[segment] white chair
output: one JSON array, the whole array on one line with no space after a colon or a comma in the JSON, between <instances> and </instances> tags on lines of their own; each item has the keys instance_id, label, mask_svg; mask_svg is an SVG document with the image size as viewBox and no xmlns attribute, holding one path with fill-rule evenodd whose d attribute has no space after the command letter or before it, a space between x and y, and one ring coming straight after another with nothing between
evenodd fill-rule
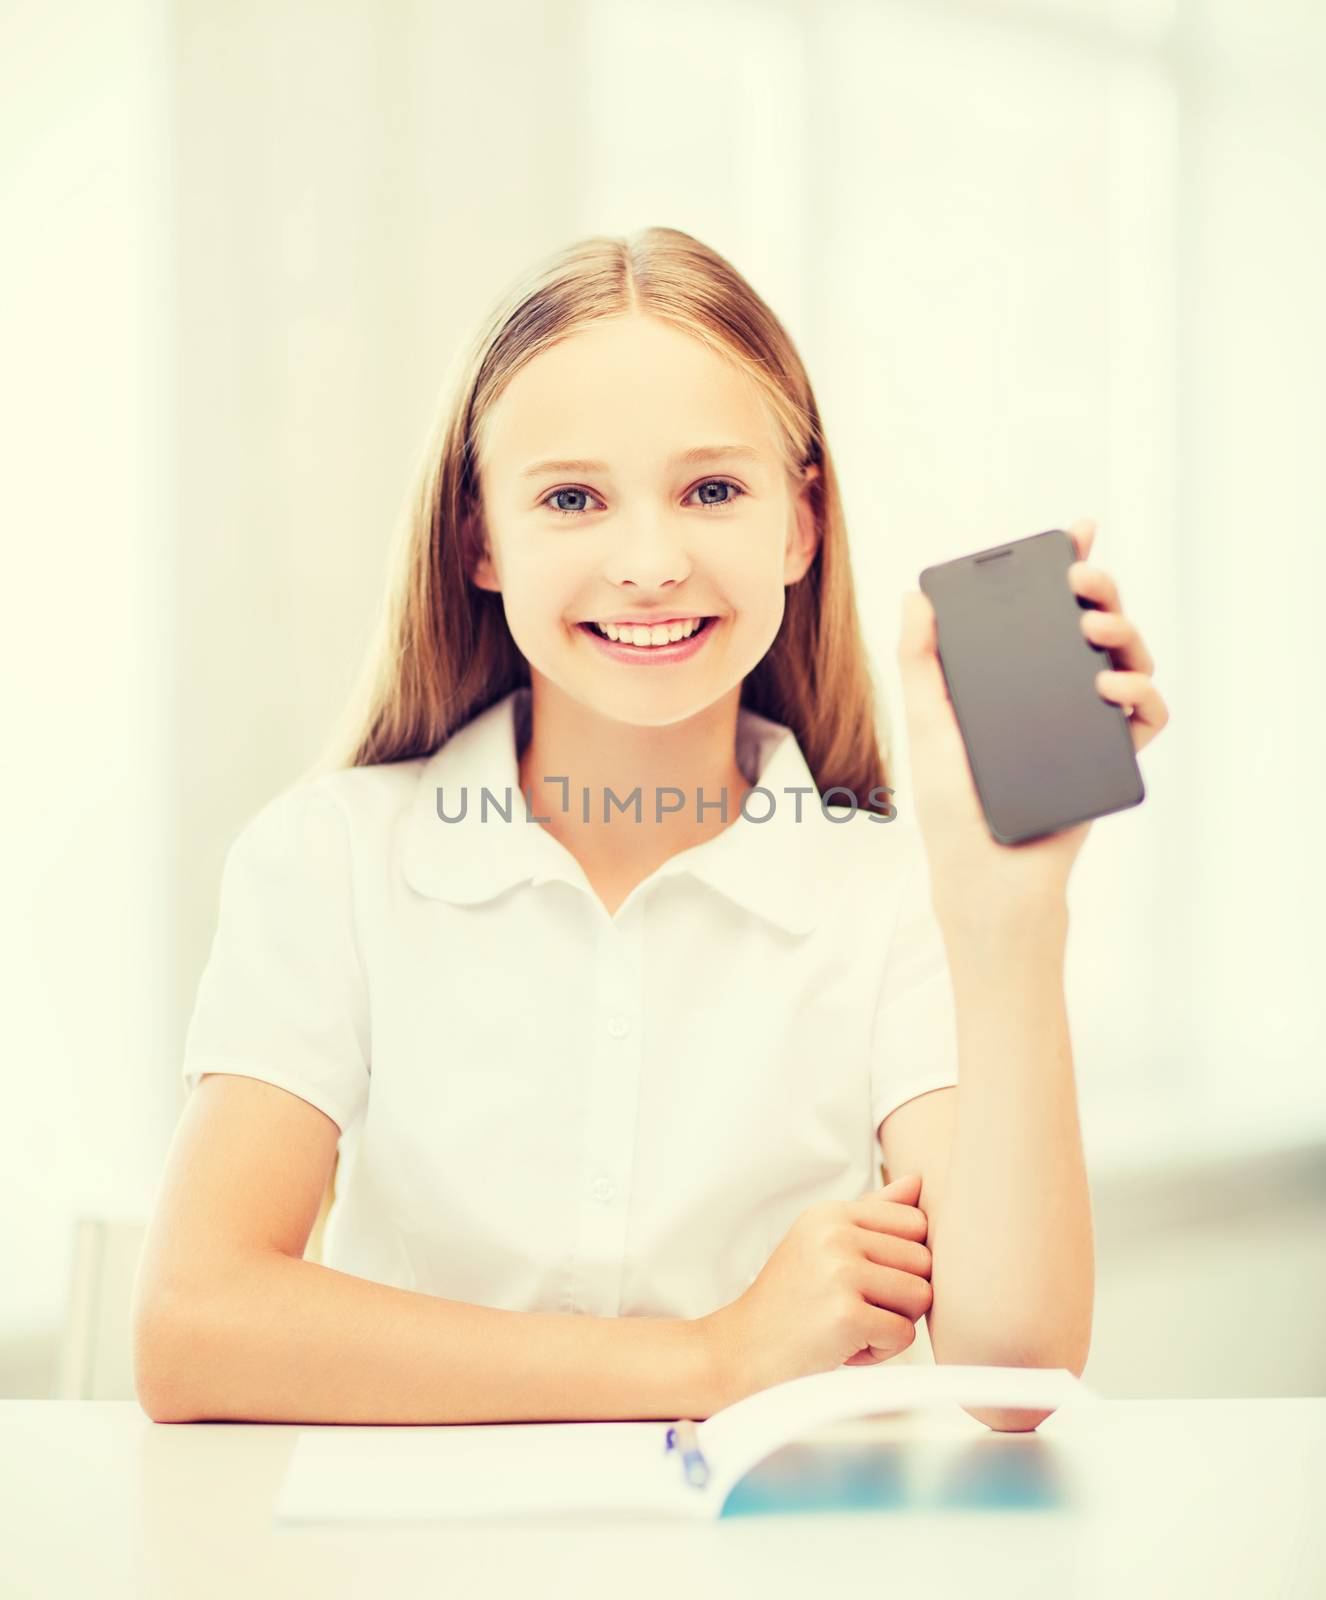
<instances>
[{"instance_id":1,"label":"white chair","mask_svg":"<svg viewBox=\"0 0 1326 1600\"><path fill-rule=\"evenodd\" d=\"M130 1307L134 1278L146 1230L146 1222L82 1217L74 1222L68 1297L54 1398L81 1400L123 1400L135 1398L130 1323Z\"/></svg>"}]
</instances>

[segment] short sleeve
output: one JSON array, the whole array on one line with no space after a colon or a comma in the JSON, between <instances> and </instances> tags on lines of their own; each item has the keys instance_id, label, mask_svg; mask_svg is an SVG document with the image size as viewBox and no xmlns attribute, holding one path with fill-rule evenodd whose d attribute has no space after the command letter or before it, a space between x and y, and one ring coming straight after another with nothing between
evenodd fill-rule
<instances>
[{"instance_id":1,"label":"short sleeve","mask_svg":"<svg viewBox=\"0 0 1326 1600\"><path fill-rule=\"evenodd\" d=\"M186 1036L182 1074L190 1091L204 1072L224 1072L264 1080L302 1097L344 1128L364 1110L370 1085L366 987L356 945L347 821L337 804L314 780L280 794L253 817L229 847L222 870L217 927Z\"/></svg>"},{"instance_id":2,"label":"short sleeve","mask_svg":"<svg viewBox=\"0 0 1326 1600\"><path fill-rule=\"evenodd\" d=\"M923 846L918 839L914 857L903 870L899 886L899 898L874 1023L871 1051L871 1101L874 1130L899 1105L921 1093L958 1083L956 1011L948 959L940 926L931 906L928 865Z\"/></svg>"}]
</instances>

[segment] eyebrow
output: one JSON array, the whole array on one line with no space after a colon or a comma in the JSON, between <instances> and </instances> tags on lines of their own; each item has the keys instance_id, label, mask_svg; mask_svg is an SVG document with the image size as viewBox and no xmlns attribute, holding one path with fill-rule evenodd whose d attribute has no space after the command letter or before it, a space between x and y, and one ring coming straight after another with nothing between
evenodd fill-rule
<instances>
[{"instance_id":1,"label":"eyebrow","mask_svg":"<svg viewBox=\"0 0 1326 1600\"><path fill-rule=\"evenodd\" d=\"M732 444L733 445L695 446L671 458L674 465L690 464L706 460L735 459L762 460L761 452L748 445ZM529 464L518 474L522 478L531 478L551 473L574 472L600 472L609 470L608 464L600 461L573 459L549 459Z\"/></svg>"}]
</instances>

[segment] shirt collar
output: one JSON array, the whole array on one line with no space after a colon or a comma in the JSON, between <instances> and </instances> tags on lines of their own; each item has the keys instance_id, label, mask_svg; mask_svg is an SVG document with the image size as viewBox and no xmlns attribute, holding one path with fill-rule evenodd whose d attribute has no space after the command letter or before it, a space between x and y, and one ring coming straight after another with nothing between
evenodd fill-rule
<instances>
[{"instance_id":1,"label":"shirt collar","mask_svg":"<svg viewBox=\"0 0 1326 1600\"><path fill-rule=\"evenodd\" d=\"M517 730L529 712L530 688L521 685L464 724L424 761L405 828L402 863L406 880L420 892L456 903L477 903L524 882L565 881L593 893L579 861L541 825L526 820L526 799L518 784ZM750 911L792 933L807 933L817 922L815 849L823 827L818 790L793 731L743 706L738 708L738 760L745 774L771 793L748 796L747 815L738 814L720 833L671 857L651 876L661 878L685 872ZM443 821L438 812L438 789L447 817L456 817L465 796L465 816L457 821ZM618 825L635 826L624 812Z\"/></svg>"}]
</instances>

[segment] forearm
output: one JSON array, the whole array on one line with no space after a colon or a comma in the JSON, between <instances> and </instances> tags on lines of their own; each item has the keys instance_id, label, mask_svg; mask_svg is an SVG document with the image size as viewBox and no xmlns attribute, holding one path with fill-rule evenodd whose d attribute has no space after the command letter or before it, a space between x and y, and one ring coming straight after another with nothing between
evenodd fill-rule
<instances>
[{"instance_id":1,"label":"forearm","mask_svg":"<svg viewBox=\"0 0 1326 1600\"><path fill-rule=\"evenodd\" d=\"M956 1005L960 1075L950 1163L939 1195L931 1197L928 1211L933 1301L927 1323L937 1360L947 1363L1064 1366L1080 1374L1089 1349L1094 1287L1094 1261L1090 1199L1081 1139L1063 979L1068 910L1058 905L1015 926L976 928L953 921L944 927Z\"/></svg>"},{"instance_id":2,"label":"forearm","mask_svg":"<svg viewBox=\"0 0 1326 1600\"><path fill-rule=\"evenodd\" d=\"M140 1340L137 1361L139 1401L156 1421L222 1420L303 1423L425 1424L513 1421L703 1418L720 1403L703 1321L660 1318L612 1318L498 1310L391 1287L305 1260L274 1253L249 1259L208 1297L157 1321Z\"/></svg>"}]
</instances>

